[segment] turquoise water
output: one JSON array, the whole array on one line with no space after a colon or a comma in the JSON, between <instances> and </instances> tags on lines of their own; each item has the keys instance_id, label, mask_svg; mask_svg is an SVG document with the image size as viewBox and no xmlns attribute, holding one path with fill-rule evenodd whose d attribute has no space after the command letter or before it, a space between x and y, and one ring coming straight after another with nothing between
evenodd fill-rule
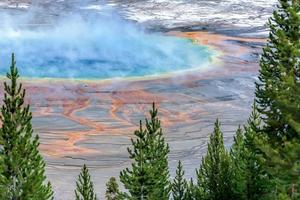
<instances>
[{"instance_id":1,"label":"turquoise water","mask_svg":"<svg viewBox=\"0 0 300 200\"><path fill-rule=\"evenodd\" d=\"M119 19L111 19L110 17L98 19L91 22L78 18L74 20L74 16L71 20L65 20L54 26L38 28L2 27L0 30L0 74L5 75L9 66L11 52L15 52L19 69L23 77L46 78L67 78L90 79L105 79L121 77L142 77L152 75L156 75L190 69L205 67L209 61L213 54L207 47L193 44L190 40L165 35L157 33L148 33L135 25Z\"/></svg>"}]
</instances>

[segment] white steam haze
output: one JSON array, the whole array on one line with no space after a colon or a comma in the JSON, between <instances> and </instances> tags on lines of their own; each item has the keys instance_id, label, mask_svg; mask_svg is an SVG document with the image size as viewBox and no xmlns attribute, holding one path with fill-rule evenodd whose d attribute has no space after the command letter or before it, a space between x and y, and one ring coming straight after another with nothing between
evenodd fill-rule
<instances>
[{"instance_id":1,"label":"white steam haze","mask_svg":"<svg viewBox=\"0 0 300 200\"><path fill-rule=\"evenodd\" d=\"M17 61L22 76L31 77L72 78L87 78L100 79L122 77L129 77L153 75L181 70L196 68L207 65L212 53L207 47L203 47L193 44L192 41L177 38L156 33L149 33L139 26L131 22L129 22L119 17L117 12L109 6L98 6L97 9L101 7L101 12L89 12L90 7L80 7L84 14L68 12L62 15L56 16L46 20L51 23L41 23L43 16L39 19L37 13L42 12L37 8L31 8L30 12L15 14L2 14L3 22L0 29L0 74L4 75L6 72L10 63L10 55L13 51L16 55Z\"/></svg>"}]
</instances>

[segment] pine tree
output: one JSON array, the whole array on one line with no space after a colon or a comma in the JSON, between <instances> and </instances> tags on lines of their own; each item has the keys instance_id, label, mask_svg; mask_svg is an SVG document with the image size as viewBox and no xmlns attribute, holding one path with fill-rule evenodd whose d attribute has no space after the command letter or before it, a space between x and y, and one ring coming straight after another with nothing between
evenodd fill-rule
<instances>
[{"instance_id":1,"label":"pine tree","mask_svg":"<svg viewBox=\"0 0 300 200\"><path fill-rule=\"evenodd\" d=\"M263 135L261 127L262 127L262 121L259 112L258 112L256 104L254 103L250 117L245 127L244 136L244 140L245 150L244 148L243 158L245 162L245 169L244 169L246 177L246 195L248 200L255 200L268 199L272 198L272 189L274 188L274 184L270 178L270 174L268 173L260 159L259 159L262 153L257 143L261 135Z\"/></svg>"},{"instance_id":2,"label":"pine tree","mask_svg":"<svg viewBox=\"0 0 300 200\"><path fill-rule=\"evenodd\" d=\"M245 158L247 153L245 149L244 139L244 135L243 130L239 127L236 132L236 134L234 138L234 142L231 148L230 153L233 165L232 168L233 196L234 194L235 199L244 200L246 200L246 170L245 172L246 166L246 162Z\"/></svg>"},{"instance_id":3,"label":"pine tree","mask_svg":"<svg viewBox=\"0 0 300 200\"><path fill-rule=\"evenodd\" d=\"M259 114L256 108L256 104L254 104L252 113L248 121L247 125L244 126L244 131L240 128L238 129L234 138L234 144L232 145L230 154L233 162L233 176L232 178L235 198L238 199L256 200L269 199L270 197L270 191L273 186L268 174L262 165L259 158L260 153L261 153L255 143L260 133L261 121Z\"/></svg>"},{"instance_id":4,"label":"pine tree","mask_svg":"<svg viewBox=\"0 0 300 200\"><path fill-rule=\"evenodd\" d=\"M16 65L14 54L12 56L12 62L9 73L7 73L7 77L10 81L9 83L5 82L4 85L4 104L1 109L1 115L2 127L0 131L0 162L2 162L2 166L0 170L0 190L4 190L5 193L0 194L6 197L1 199L9 200L45 200L52 199L53 192L50 183L45 183L46 179L45 172L45 163L38 150L39 142L39 137L33 135L33 131L31 123L32 116L29 105L24 105L25 91L22 87L22 84L18 83L19 74Z\"/></svg>"},{"instance_id":5,"label":"pine tree","mask_svg":"<svg viewBox=\"0 0 300 200\"><path fill-rule=\"evenodd\" d=\"M4 165L5 167L2 157L0 157L0 199L4 199L8 197L7 190L7 185L6 178L4 176L4 170L5 172Z\"/></svg>"},{"instance_id":6,"label":"pine tree","mask_svg":"<svg viewBox=\"0 0 300 200\"><path fill-rule=\"evenodd\" d=\"M300 45L300 0L279 0L279 5L277 10L273 14L269 21L270 33L268 42L266 46L263 50L263 53L260 62L261 67L259 77L260 82L256 84L256 101L258 104L258 109L262 116L265 125L264 128L264 132L269 137L268 142L273 144L275 146L280 145L282 138L291 139L289 138L299 137L295 131L283 116L283 112L278 105L278 93L287 89L283 83L283 81L289 74L293 74L293 80L299 83L299 74L300 76L299 67Z\"/></svg>"},{"instance_id":7,"label":"pine tree","mask_svg":"<svg viewBox=\"0 0 300 200\"><path fill-rule=\"evenodd\" d=\"M295 138L299 140L300 124L300 81L296 79L295 78L293 74L295 73L293 72L292 72L284 78L282 82L282 83L284 90L279 91L277 97L276 95L276 99L279 110L281 110L283 117L287 122L289 125L297 134Z\"/></svg>"},{"instance_id":8,"label":"pine tree","mask_svg":"<svg viewBox=\"0 0 300 200\"><path fill-rule=\"evenodd\" d=\"M125 189L127 189L129 193L123 193L122 196L127 199L146 200L146 199L153 200L165 200L169 199L170 190L171 188L169 180L168 158L169 148L164 139L160 121L157 117L157 110L154 103L152 109L150 112L151 119L146 121L146 129L143 129L141 121L140 124L140 129L135 132L136 140L132 139L131 141L133 148L128 148L129 155L132 160L131 169L127 168L120 173L120 180L124 185Z\"/></svg>"},{"instance_id":9,"label":"pine tree","mask_svg":"<svg viewBox=\"0 0 300 200\"><path fill-rule=\"evenodd\" d=\"M97 197L95 193L94 192L93 182L91 181L91 177L89 173L89 171L85 164L84 164L82 168L81 172L78 177L78 179L76 183L76 188L75 192L76 200L97 200Z\"/></svg>"},{"instance_id":10,"label":"pine tree","mask_svg":"<svg viewBox=\"0 0 300 200\"><path fill-rule=\"evenodd\" d=\"M300 77L300 73L299 69L300 65L299 59L300 55L300 0L279 0L279 6L269 21L270 29L269 41L264 50L260 64L261 68L259 78L261 83L257 83L256 96L256 100L259 106L258 109L263 118L264 124L261 135L256 141L256 146L261 150L261 156L264 166L277 184L273 192L277 194L277 198L291 199L296 198L299 191L299 182L297 173L299 160L298 145L300 142L300 96Z\"/></svg>"},{"instance_id":11,"label":"pine tree","mask_svg":"<svg viewBox=\"0 0 300 200\"><path fill-rule=\"evenodd\" d=\"M183 166L181 162L179 160L176 172L176 175L172 185L172 190L173 200L186 200L187 196L187 190L188 184L184 177L184 173Z\"/></svg>"},{"instance_id":12,"label":"pine tree","mask_svg":"<svg viewBox=\"0 0 300 200\"><path fill-rule=\"evenodd\" d=\"M295 80L292 72L287 78L283 80L283 84L285 85L287 89L280 91L280 94L277 99L280 110L282 110L283 116L286 120L290 127L294 129L298 136L291 139L285 137L281 146L274 147L269 145L260 145L265 154L265 161L267 164L268 170L275 178L279 192L279 195L287 196L290 199L300 199L300 162L299 164L300 156L300 90L300 82Z\"/></svg>"},{"instance_id":13,"label":"pine tree","mask_svg":"<svg viewBox=\"0 0 300 200\"><path fill-rule=\"evenodd\" d=\"M277 198L282 199L300 199L300 162L299 164L300 156L300 113L300 93L293 93L295 92L290 93L293 89L295 91L300 89L299 85L297 86L293 84L289 88L289 90L282 91L282 93L289 93L291 98L286 98L288 96L285 94L285 98L280 99L280 105L283 115L290 127L294 129L298 136L293 138L283 137L281 145L275 146L268 143L268 137L264 136L259 137L256 141L256 144L264 154L260 156L268 173L272 175L273 179L276 184L276 190Z\"/></svg>"},{"instance_id":14,"label":"pine tree","mask_svg":"<svg viewBox=\"0 0 300 200\"><path fill-rule=\"evenodd\" d=\"M111 177L106 185L106 191L105 196L106 200L117 200L121 199L119 197L120 192L119 190L119 186L117 182L115 177Z\"/></svg>"},{"instance_id":15,"label":"pine tree","mask_svg":"<svg viewBox=\"0 0 300 200\"><path fill-rule=\"evenodd\" d=\"M263 157L266 169L273 177L276 184L276 191L277 198L284 197L284 199L294 199L292 200L300 199L300 162L299 164L300 156L300 145L299 141L295 139L291 140L284 140L284 147L276 148L271 147L270 145L266 144L266 140L260 139L258 143L265 154Z\"/></svg>"},{"instance_id":16,"label":"pine tree","mask_svg":"<svg viewBox=\"0 0 300 200\"><path fill-rule=\"evenodd\" d=\"M188 184L187 183L187 188L185 198L185 200L202 200L203 198L203 196L201 188L198 188L195 184L194 186L194 182L192 178L191 178Z\"/></svg>"},{"instance_id":17,"label":"pine tree","mask_svg":"<svg viewBox=\"0 0 300 200\"><path fill-rule=\"evenodd\" d=\"M200 191L201 196L203 192L203 197L198 195L197 199L218 200L233 200L234 198L233 194L232 181L231 159L227 151L224 146L223 135L220 129L220 124L218 119L215 124L214 132L210 137L210 139L206 156L202 160L202 164L197 172L198 187Z\"/></svg>"}]
</instances>

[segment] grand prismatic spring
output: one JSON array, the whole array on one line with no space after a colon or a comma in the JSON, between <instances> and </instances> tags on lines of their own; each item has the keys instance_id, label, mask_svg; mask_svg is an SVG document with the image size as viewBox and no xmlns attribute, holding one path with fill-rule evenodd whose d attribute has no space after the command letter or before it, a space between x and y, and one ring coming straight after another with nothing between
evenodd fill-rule
<instances>
[{"instance_id":1,"label":"grand prismatic spring","mask_svg":"<svg viewBox=\"0 0 300 200\"><path fill-rule=\"evenodd\" d=\"M18 57L18 62L22 65L20 71L24 77L41 78L62 78L85 79L105 79L125 77L140 77L163 74L183 70L199 69L205 67L213 57L213 53L207 46L195 45L191 40L155 33L148 33L133 24L117 18L111 14L107 16L100 15L92 21L90 18L85 20L78 16L69 16L68 19L63 19L58 26L27 28L21 27L17 28L5 27L1 30L1 42L3 61L1 67L1 74L5 74L9 63L9 56L11 52L15 52Z\"/></svg>"},{"instance_id":2,"label":"grand prismatic spring","mask_svg":"<svg viewBox=\"0 0 300 200\"><path fill-rule=\"evenodd\" d=\"M206 150L206 144L216 118L221 119L225 137L225 145L230 146L237 125L243 124L249 115L258 67L258 55L265 43L266 31L265 23L275 5L275 1L226 0L221 2L216 0L204 1L169 1L165 0L141 1L120 1L116 0L104 1L87 0L61 1L36 1L24 0L17 3L13 1L0 1L0 14L2 21L0 27L0 74L3 78L9 66L11 52L16 54L17 62L27 94L27 100L32 109L34 130L41 138L40 149L47 162L47 175L53 184L57 199L72 199L76 178L83 163L90 167L99 196L103 196L106 181L112 176L118 176L119 171L130 164L126 150L134 131L138 127L139 121L145 117L152 102L156 102L160 109L160 116L167 140L171 146L170 165L172 176L178 159L183 161L187 177L195 176L195 167L200 164L202 155ZM1 98L3 89L1 84Z\"/></svg>"}]
</instances>

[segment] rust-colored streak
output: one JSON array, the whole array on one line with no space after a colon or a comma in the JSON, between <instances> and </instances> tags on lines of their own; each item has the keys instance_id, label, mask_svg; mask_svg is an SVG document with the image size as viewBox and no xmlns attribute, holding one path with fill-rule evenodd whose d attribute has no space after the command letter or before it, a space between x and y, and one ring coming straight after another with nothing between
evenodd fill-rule
<instances>
[{"instance_id":1,"label":"rust-colored streak","mask_svg":"<svg viewBox=\"0 0 300 200\"><path fill-rule=\"evenodd\" d=\"M111 104L110 115L113 119L122 121L128 124L132 124L130 117L130 114L134 112L138 112L139 110L143 110L145 109L145 105L148 105L147 106L153 102L157 102L158 103L162 101L164 99L157 95L147 92L142 89L135 88L135 90L126 91L122 91L113 93L111 97L112 99ZM135 109L133 110L126 110L126 105L134 105ZM118 111L122 111L123 114L122 117L118 116L117 113Z\"/></svg>"},{"instance_id":2,"label":"rust-colored streak","mask_svg":"<svg viewBox=\"0 0 300 200\"><path fill-rule=\"evenodd\" d=\"M242 42L248 42L265 43L267 39L261 38L250 38L238 37L234 37L218 34L207 32L181 32L173 31L168 33L171 35L191 39L196 43L213 47L227 54L233 54L233 53L238 57L249 53L252 50L247 47L241 45L229 43L229 42L233 41Z\"/></svg>"},{"instance_id":3,"label":"rust-colored streak","mask_svg":"<svg viewBox=\"0 0 300 200\"><path fill-rule=\"evenodd\" d=\"M91 153L95 153L98 151L94 150L80 147L76 146L78 143L84 140L86 136L95 134L99 134L100 132L104 130L104 128L101 124L88 119L83 117L77 116L75 113L86 109L90 106L88 98L78 98L73 101L74 100L64 100L62 105L63 109L63 111L62 115L66 118L75 122L89 129L90 130L84 131L75 131L77 130L68 131L64 132L65 136L67 136L68 140L60 140L51 145L58 146L57 150L58 149L62 149L59 147L63 147L63 151L56 151L54 155L75 154L79 153L82 154ZM50 149L47 150L53 151L52 150L52 149L49 145Z\"/></svg>"},{"instance_id":4,"label":"rust-colored streak","mask_svg":"<svg viewBox=\"0 0 300 200\"><path fill-rule=\"evenodd\" d=\"M223 53L218 58L222 61L211 68L213 69L206 72L193 72L182 75L173 75L170 77L160 77L144 80L122 80L118 82L109 81L105 82L95 82L49 81L24 81L27 92L28 101L33 107L33 116L36 118L44 117L61 120L67 120L58 123L66 123L75 124L74 127L48 127L47 133L44 133L43 126L38 122L35 126L41 137L41 149L46 155L54 157L63 157L73 155L90 155L94 154L99 155L106 150L94 146L82 145L94 135L96 139L103 135L132 135L134 130L138 127L138 120L146 118L152 102L156 102L159 108L159 116L166 131L170 129L174 129L189 126L197 123L199 119L198 115L207 115L210 111L204 109L206 104L209 103L206 99L195 91L201 90L202 84L200 80L216 77L225 76L230 73L244 71L253 71L257 69L257 63L244 62L243 56L251 54L254 51L246 45L242 45L238 42L259 42L264 43L265 39L231 37L207 32L169 32L170 35L192 39L196 43L209 46ZM159 86L159 91L152 85ZM175 89L169 91L168 87ZM236 60L231 60L233 55Z\"/></svg>"}]
</instances>

